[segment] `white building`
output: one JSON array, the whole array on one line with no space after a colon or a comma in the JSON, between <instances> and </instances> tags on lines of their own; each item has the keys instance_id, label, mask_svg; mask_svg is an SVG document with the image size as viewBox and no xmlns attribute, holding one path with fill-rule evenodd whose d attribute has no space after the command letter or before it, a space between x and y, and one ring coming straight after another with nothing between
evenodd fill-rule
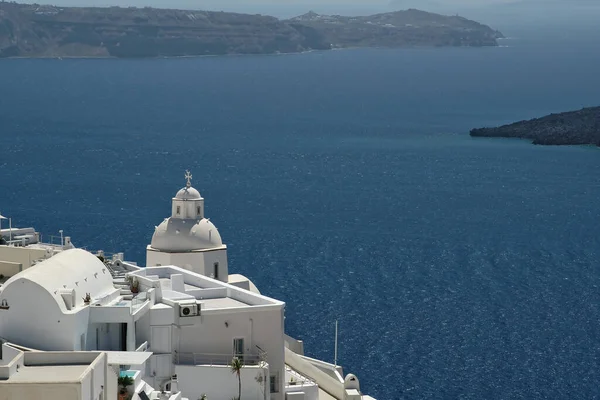
<instances>
[{"instance_id":1,"label":"white building","mask_svg":"<svg viewBox=\"0 0 600 400\"><path fill-rule=\"evenodd\" d=\"M40 399L63 400L104 400L106 394L105 390L108 386L108 370L107 357L106 353L70 352L25 352L16 347L5 344L0 344L0 400L36 400Z\"/></svg>"},{"instance_id":2,"label":"white building","mask_svg":"<svg viewBox=\"0 0 600 400\"><path fill-rule=\"evenodd\" d=\"M128 390L133 399L151 399L155 396L177 400L187 398L195 400L205 395L211 400L229 400L241 394L244 400L301 400L334 399L347 400L370 399L360 393L358 380L351 374L344 377L341 367L305 357L302 343L284 334L284 303L262 295L250 281L241 275L228 275L227 249L214 225L204 217L204 200L191 185L189 173L186 186L172 199L172 215L158 226L147 249L148 266L144 268L122 261L122 255L107 260L80 249L66 250L17 273L0 286L0 337L12 345L3 345L8 355L0 359L0 394L4 372L11 386L20 380L32 391L18 392L36 399L38 386L24 378L30 375L14 373L15 349L21 349L25 361L34 362L30 352L56 358L87 354L90 364L100 354L107 355L103 388L103 399L116 399L118 376L127 375L134 379ZM81 396L65 398L98 400L96 390L89 397L84 374L81 382L73 380L73 387L80 387ZM232 372L231 366L234 356L244 364L238 375Z\"/></svg>"},{"instance_id":3,"label":"white building","mask_svg":"<svg viewBox=\"0 0 600 400\"><path fill-rule=\"evenodd\" d=\"M172 200L172 208L171 217L164 220L155 230L151 243L147 248L147 266L177 265L192 271L227 282L228 271L227 256L227 247L223 243L220 235L214 224L204 216L204 200L198 191L191 186L191 176L188 172L186 186L177 192L176 196Z\"/></svg>"},{"instance_id":4,"label":"white building","mask_svg":"<svg viewBox=\"0 0 600 400\"><path fill-rule=\"evenodd\" d=\"M60 231L61 236L55 238L60 239L60 243L52 243L52 235L49 243L42 242L40 234L30 227L26 228L11 227L7 229L0 229L0 243L5 243L5 245L0 245L0 275L7 276L12 276L19 272L29 268L37 263L47 259L63 250L75 248L69 236L63 237ZM3 219L9 219L0 215L0 224Z\"/></svg>"}]
</instances>

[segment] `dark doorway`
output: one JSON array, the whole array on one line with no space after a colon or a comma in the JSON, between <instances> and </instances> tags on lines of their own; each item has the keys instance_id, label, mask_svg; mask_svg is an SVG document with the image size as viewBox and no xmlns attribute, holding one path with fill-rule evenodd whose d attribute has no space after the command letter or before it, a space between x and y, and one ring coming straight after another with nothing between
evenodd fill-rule
<instances>
[{"instance_id":1,"label":"dark doorway","mask_svg":"<svg viewBox=\"0 0 600 400\"><path fill-rule=\"evenodd\" d=\"M121 343L120 350L123 351L127 351L127 325L126 323L122 323L121 326Z\"/></svg>"}]
</instances>

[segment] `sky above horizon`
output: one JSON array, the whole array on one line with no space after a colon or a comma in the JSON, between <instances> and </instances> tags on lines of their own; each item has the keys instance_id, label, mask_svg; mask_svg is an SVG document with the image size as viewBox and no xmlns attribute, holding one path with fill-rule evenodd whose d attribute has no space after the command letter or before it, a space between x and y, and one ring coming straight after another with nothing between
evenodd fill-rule
<instances>
[{"instance_id":1,"label":"sky above horizon","mask_svg":"<svg viewBox=\"0 0 600 400\"><path fill-rule=\"evenodd\" d=\"M287 18L305 13L311 10L324 14L364 15L410 8L450 15L459 14L468 18L477 19L485 23L494 23L499 20L509 21L514 17L522 18L531 17L538 18L540 14L553 14L560 17L563 10L570 8L575 8L583 4L589 7L595 7L600 4L600 0L36 0L20 0L24 2L36 2L44 4L52 4L60 6L99 6L144 7L175 8L184 9L266 14L281 18ZM557 8L561 8L561 12L557 12Z\"/></svg>"},{"instance_id":2,"label":"sky above horizon","mask_svg":"<svg viewBox=\"0 0 600 400\"><path fill-rule=\"evenodd\" d=\"M330 8L334 7L341 10L346 8L351 9L359 8L364 9L378 9L406 5L413 7L422 4L426 6L475 6L505 4L523 0L45 0L44 3L52 3L67 6L136 6L140 7L147 6L170 8L177 8L183 6L195 9L252 9L256 8L269 9L280 9L289 8L293 9Z\"/></svg>"}]
</instances>

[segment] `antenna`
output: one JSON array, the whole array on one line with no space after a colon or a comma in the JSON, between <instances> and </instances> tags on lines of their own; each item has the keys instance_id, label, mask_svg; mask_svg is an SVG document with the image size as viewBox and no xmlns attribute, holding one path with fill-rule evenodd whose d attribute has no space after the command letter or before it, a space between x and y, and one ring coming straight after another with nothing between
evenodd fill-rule
<instances>
[{"instance_id":1,"label":"antenna","mask_svg":"<svg viewBox=\"0 0 600 400\"><path fill-rule=\"evenodd\" d=\"M335 339L334 358L334 366L337 367L337 357L338 339L338 321L336 318L335 325Z\"/></svg>"}]
</instances>

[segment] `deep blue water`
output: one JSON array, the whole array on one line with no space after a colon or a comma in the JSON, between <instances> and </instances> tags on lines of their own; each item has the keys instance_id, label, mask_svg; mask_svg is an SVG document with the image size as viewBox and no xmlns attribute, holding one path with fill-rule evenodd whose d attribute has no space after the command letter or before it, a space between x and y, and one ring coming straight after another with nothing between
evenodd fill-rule
<instances>
[{"instance_id":1,"label":"deep blue water","mask_svg":"<svg viewBox=\"0 0 600 400\"><path fill-rule=\"evenodd\" d=\"M155 225L170 213L170 199L184 182L183 170L192 169L195 185L206 199L207 212L229 246L230 270L249 276L264 293L286 301L287 332L306 341L307 354L333 361L334 319L340 319L340 363L360 377L363 391L381 399L597 399L600 380L600 274L598 261L600 242L600 150L588 147L538 147L519 140L470 139L467 130L600 103L600 56L594 42L567 35L524 36L502 43L510 47L483 49L356 50L281 56L132 60L0 60L0 210L20 226L32 225L47 235L63 229L76 243L91 250L124 251L127 257L141 263Z\"/></svg>"}]
</instances>

